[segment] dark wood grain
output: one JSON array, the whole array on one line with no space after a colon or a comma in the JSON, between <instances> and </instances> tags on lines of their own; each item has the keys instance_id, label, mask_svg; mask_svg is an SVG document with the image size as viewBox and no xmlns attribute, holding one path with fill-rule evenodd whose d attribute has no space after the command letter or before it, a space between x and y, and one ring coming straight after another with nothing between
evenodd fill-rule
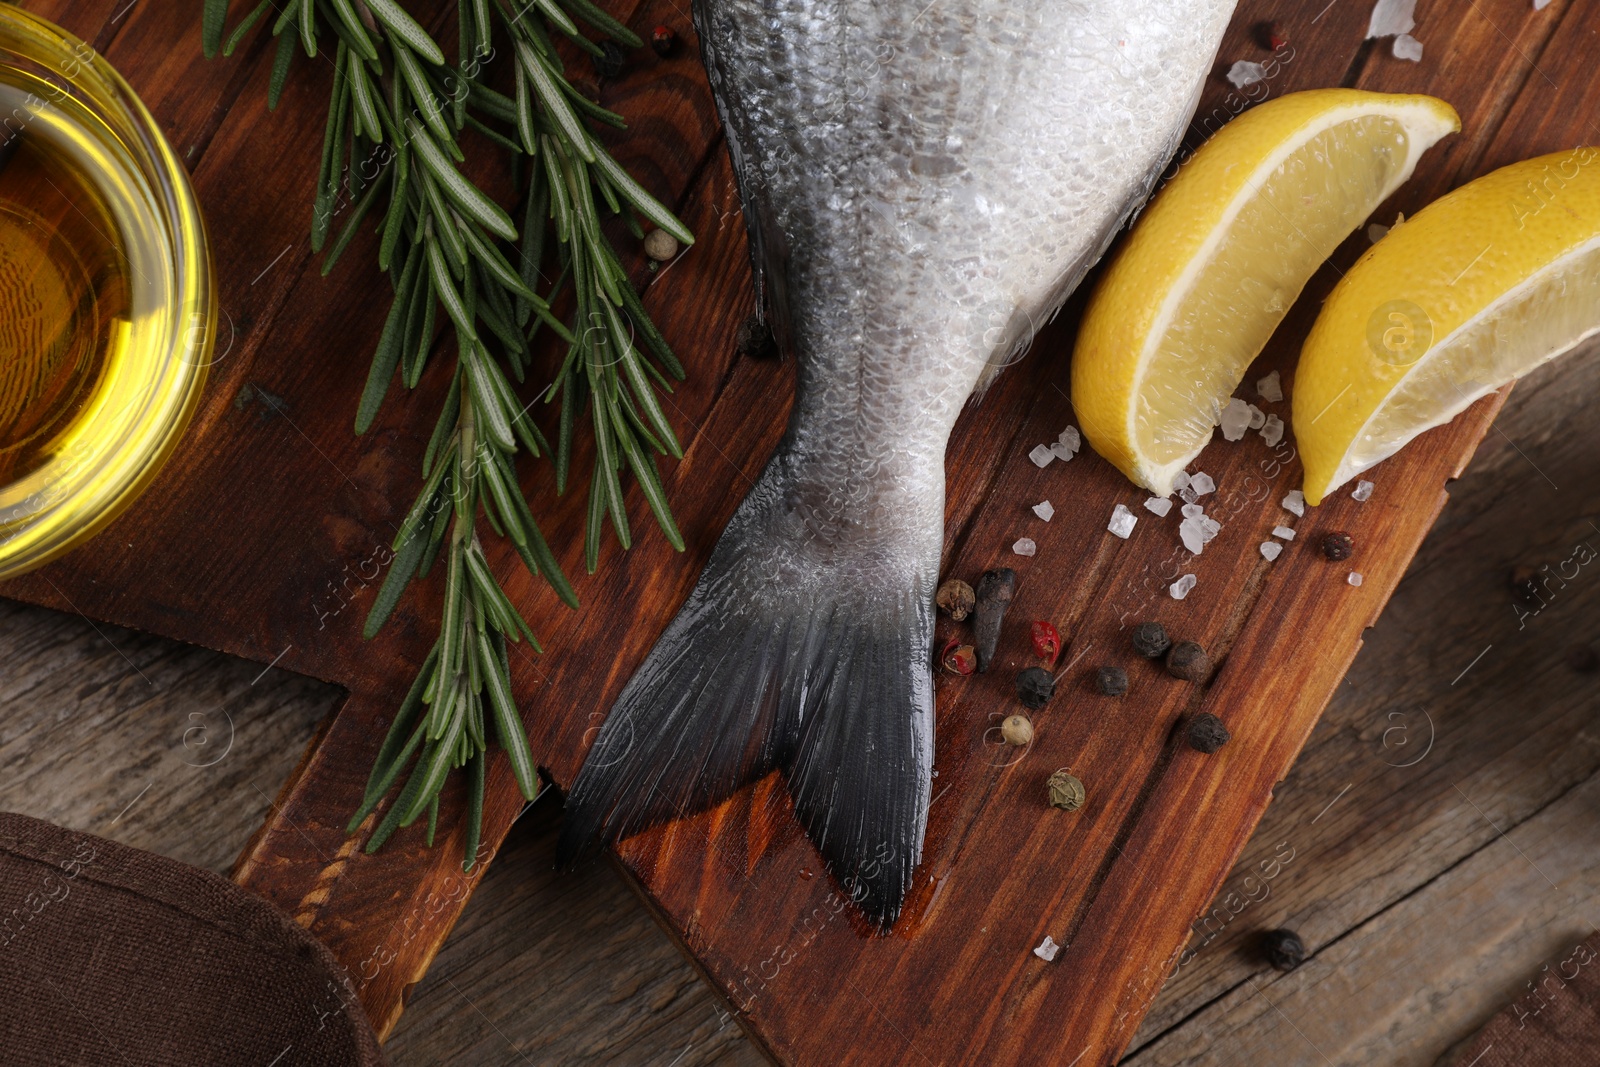
<instances>
[{"instance_id":1,"label":"dark wood grain","mask_svg":"<svg viewBox=\"0 0 1600 1067\"><path fill-rule=\"evenodd\" d=\"M1363 506L1342 495L1296 523L1277 503L1299 480L1289 445L1271 455L1259 438L1214 446L1199 463L1221 486L1210 508L1226 525L1201 558L1180 553L1174 527L1137 507L1143 497L1092 454L1039 472L1024 457L1072 420L1066 394L1075 301L955 429L949 463L946 571L968 577L1003 562L1021 578L998 669L985 676L940 678L935 798L920 879L896 934L872 939L839 899L770 777L713 811L634 837L618 851L647 901L769 1054L786 1063L1015 1062L1047 1047L1065 1062L1110 1063L1127 1043L1344 672L1502 399L1491 396L1378 470L1379 491ZM201 59L193 11L139 3L111 27L102 11L82 12L83 29L144 95L190 167L210 222L227 332L200 412L181 453L142 501L86 550L4 588L9 595L172 636L344 684L353 695L319 735L234 873L333 946L381 1032L391 1027L487 865L460 872L456 795L447 795L438 846L425 849L417 826L371 857L342 832L389 711L421 657L437 614L437 590L413 594L377 641L362 643L358 625L376 587L373 560L408 502L442 380L437 365L413 396L393 396L367 438L350 434L353 406L384 305L369 236L358 239L334 276L322 279L305 241L319 117L329 73L311 63L268 118L261 51L215 64ZM673 554L630 492L639 543L627 554L608 542L596 577L581 577L582 494L555 497L548 467L530 468L524 481L585 606L571 613L501 552L491 558L548 649L513 664L531 740L556 783L569 783L604 711L688 590L722 526L776 441L788 409L790 367L735 358L730 339L751 306L742 225L690 27L670 1L612 7L642 30L667 19L689 40L667 61L643 51L600 95L635 123L618 154L690 223L699 244L651 279L632 256L647 304L692 371L667 408L687 451L665 477L689 551ZM1588 87L1537 97L1535 61L1566 6L1535 14L1506 0L1438 21L1423 67L1402 66L1363 42L1365 5L1276 4L1242 3L1198 115L1226 117L1245 106L1220 77L1235 58L1265 58L1251 27L1269 16L1285 26L1295 52L1268 85L1271 94L1334 84L1441 92L1468 120L1464 134L1426 156L1414 183L1377 213L1383 219L1534 145L1583 139ZM1127 662L1126 625L1152 617L1207 645L1220 667L1202 688L1140 669L1120 702L1090 694L1084 675L1102 662ZM1010 675L1028 660L1025 623L1050 618L1066 636L1064 692L1036 720L1038 740L1020 759L994 742L993 722L1011 706ZM1292 354L1338 270L1363 247L1358 234L1312 283L1251 376L1278 367L1292 387ZM522 806L503 761L494 762L485 814L485 847L496 848ZM1198 709L1222 714L1236 740L1211 758L1182 747L1176 727ZM1043 779L1065 765L1089 785L1089 805L1069 816L1044 805ZM1338 525L1368 547L1351 567L1316 557L1308 536ZM1302 534L1270 565L1255 548L1281 522ZM1103 529L1117 501L1143 517L1125 543ZM1186 602L1167 598L1164 586L1183 571L1200 578ZM1051 964L1030 954L1046 934L1069 947ZM1011 557L1008 546L1024 533L1039 543L1034 559ZM1046 526L1026 509L1047 496L1058 512ZM1491 138L1501 125L1538 131L1521 142Z\"/></svg>"}]
</instances>

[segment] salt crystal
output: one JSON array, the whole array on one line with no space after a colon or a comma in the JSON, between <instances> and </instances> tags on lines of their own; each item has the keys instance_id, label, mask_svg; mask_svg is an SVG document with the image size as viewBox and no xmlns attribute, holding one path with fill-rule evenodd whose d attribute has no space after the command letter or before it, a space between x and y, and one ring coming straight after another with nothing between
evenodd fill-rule
<instances>
[{"instance_id":1,"label":"salt crystal","mask_svg":"<svg viewBox=\"0 0 1600 1067\"><path fill-rule=\"evenodd\" d=\"M1370 243L1376 243L1382 239L1389 231L1390 227L1377 223L1372 223L1365 229Z\"/></svg>"},{"instance_id":2,"label":"salt crystal","mask_svg":"<svg viewBox=\"0 0 1600 1067\"><path fill-rule=\"evenodd\" d=\"M1184 574L1169 587L1169 593L1174 600L1183 600L1196 585L1197 579L1194 574Z\"/></svg>"},{"instance_id":3,"label":"salt crystal","mask_svg":"<svg viewBox=\"0 0 1600 1067\"><path fill-rule=\"evenodd\" d=\"M1043 444L1039 444L1030 451L1029 458L1035 465L1041 469L1049 465L1055 457L1052 448Z\"/></svg>"},{"instance_id":4,"label":"salt crystal","mask_svg":"<svg viewBox=\"0 0 1600 1067\"><path fill-rule=\"evenodd\" d=\"M1081 436L1079 430L1074 426L1067 426L1058 436L1058 442L1074 453L1078 452L1081 446Z\"/></svg>"},{"instance_id":5,"label":"salt crystal","mask_svg":"<svg viewBox=\"0 0 1600 1067\"><path fill-rule=\"evenodd\" d=\"M1070 461L1074 457L1075 453L1066 445L1058 441L1049 445L1049 450L1054 457L1065 461Z\"/></svg>"},{"instance_id":6,"label":"salt crystal","mask_svg":"<svg viewBox=\"0 0 1600 1067\"><path fill-rule=\"evenodd\" d=\"M1144 502L1144 506L1147 510L1160 517L1166 516L1171 511L1172 503L1170 499L1158 497L1151 497Z\"/></svg>"},{"instance_id":7,"label":"salt crystal","mask_svg":"<svg viewBox=\"0 0 1600 1067\"><path fill-rule=\"evenodd\" d=\"M1127 539L1131 534L1137 522L1137 518L1124 504L1117 504L1115 508L1108 527L1109 531L1120 538Z\"/></svg>"},{"instance_id":8,"label":"salt crystal","mask_svg":"<svg viewBox=\"0 0 1600 1067\"><path fill-rule=\"evenodd\" d=\"M1240 89L1264 80L1267 74L1263 65L1256 62L1240 60L1233 65L1227 76L1230 83Z\"/></svg>"},{"instance_id":9,"label":"salt crystal","mask_svg":"<svg viewBox=\"0 0 1600 1067\"><path fill-rule=\"evenodd\" d=\"M1275 447L1282 439L1285 428L1283 420L1275 414L1269 414L1260 432L1267 444L1271 447Z\"/></svg>"},{"instance_id":10,"label":"salt crystal","mask_svg":"<svg viewBox=\"0 0 1600 1067\"><path fill-rule=\"evenodd\" d=\"M1237 441L1242 439L1250 424L1249 404L1237 398L1231 398L1221 413L1220 426L1224 438L1229 441Z\"/></svg>"},{"instance_id":11,"label":"salt crystal","mask_svg":"<svg viewBox=\"0 0 1600 1067\"><path fill-rule=\"evenodd\" d=\"M1272 532L1274 536L1286 541L1293 541L1297 533L1292 529L1281 525L1275 526Z\"/></svg>"},{"instance_id":12,"label":"salt crystal","mask_svg":"<svg viewBox=\"0 0 1600 1067\"><path fill-rule=\"evenodd\" d=\"M1192 503L1199 497L1192 485L1186 485L1178 491L1179 498L1188 503Z\"/></svg>"},{"instance_id":13,"label":"salt crystal","mask_svg":"<svg viewBox=\"0 0 1600 1067\"><path fill-rule=\"evenodd\" d=\"M1395 58L1416 62L1420 62L1423 54L1423 46L1421 42L1409 34L1401 34L1396 36L1392 45L1392 53Z\"/></svg>"},{"instance_id":14,"label":"salt crystal","mask_svg":"<svg viewBox=\"0 0 1600 1067\"><path fill-rule=\"evenodd\" d=\"M1194 489L1197 496L1204 496L1216 490L1216 484L1212 478L1203 471L1190 476L1190 484Z\"/></svg>"},{"instance_id":15,"label":"salt crystal","mask_svg":"<svg viewBox=\"0 0 1600 1067\"><path fill-rule=\"evenodd\" d=\"M1283 401L1283 395L1279 371L1273 371L1257 381L1257 393L1266 401L1275 403Z\"/></svg>"},{"instance_id":16,"label":"salt crystal","mask_svg":"<svg viewBox=\"0 0 1600 1067\"><path fill-rule=\"evenodd\" d=\"M1305 516L1305 502L1302 490L1293 490L1286 495L1281 504L1284 508L1297 516Z\"/></svg>"},{"instance_id":17,"label":"salt crystal","mask_svg":"<svg viewBox=\"0 0 1600 1067\"><path fill-rule=\"evenodd\" d=\"M1042 943L1033 950L1033 954L1048 962L1054 960L1062 947L1054 942L1050 936L1046 935Z\"/></svg>"},{"instance_id":18,"label":"salt crystal","mask_svg":"<svg viewBox=\"0 0 1600 1067\"><path fill-rule=\"evenodd\" d=\"M1179 491L1186 487L1190 484L1190 477L1186 471L1180 470L1174 475L1172 486L1174 491Z\"/></svg>"},{"instance_id":19,"label":"salt crystal","mask_svg":"<svg viewBox=\"0 0 1600 1067\"><path fill-rule=\"evenodd\" d=\"M1036 554L1037 547L1034 541L1028 538L1022 538L1015 542L1012 548L1013 552L1020 556L1030 557Z\"/></svg>"},{"instance_id":20,"label":"salt crystal","mask_svg":"<svg viewBox=\"0 0 1600 1067\"><path fill-rule=\"evenodd\" d=\"M1181 522L1179 527L1180 539L1187 550L1196 555L1202 553L1206 539L1199 519L1187 518Z\"/></svg>"},{"instance_id":21,"label":"salt crystal","mask_svg":"<svg viewBox=\"0 0 1600 1067\"><path fill-rule=\"evenodd\" d=\"M1406 34L1415 27L1414 12L1417 0L1377 0L1370 17L1367 38L1374 38Z\"/></svg>"},{"instance_id":22,"label":"salt crystal","mask_svg":"<svg viewBox=\"0 0 1600 1067\"><path fill-rule=\"evenodd\" d=\"M1259 545L1260 554L1268 561L1274 561L1280 554L1282 550L1282 546L1276 542L1266 541Z\"/></svg>"},{"instance_id":23,"label":"salt crystal","mask_svg":"<svg viewBox=\"0 0 1600 1067\"><path fill-rule=\"evenodd\" d=\"M1204 514L1204 510L1203 506L1193 503L1188 503L1183 505L1179 512L1186 518L1196 518Z\"/></svg>"},{"instance_id":24,"label":"salt crystal","mask_svg":"<svg viewBox=\"0 0 1600 1067\"><path fill-rule=\"evenodd\" d=\"M1041 519L1047 522L1053 517L1054 511L1051 501L1045 500L1037 504L1032 506L1033 512Z\"/></svg>"},{"instance_id":25,"label":"salt crystal","mask_svg":"<svg viewBox=\"0 0 1600 1067\"><path fill-rule=\"evenodd\" d=\"M1353 499L1359 502L1365 502L1371 497L1374 487L1374 482L1363 480L1358 482L1351 494Z\"/></svg>"},{"instance_id":26,"label":"salt crystal","mask_svg":"<svg viewBox=\"0 0 1600 1067\"><path fill-rule=\"evenodd\" d=\"M1265 423L1266 413L1252 404L1248 405L1250 416L1248 428L1252 430L1260 430Z\"/></svg>"},{"instance_id":27,"label":"salt crystal","mask_svg":"<svg viewBox=\"0 0 1600 1067\"><path fill-rule=\"evenodd\" d=\"M1199 525L1204 543L1209 543L1220 531L1222 525L1208 516L1202 515L1195 520Z\"/></svg>"},{"instance_id":28,"label":"salt crystal","mask_svg":"<svg viewBox=\"0 0 1600 1067\"><path fill-rule=\"evenodd\" d=\"M1351 586L1358 587L1362 585L1363 581L1363 575L1359 572L1352 571L1349 575L1347 581Z\"/></svg>"},{"instance_id":29,"label":"salt crystal","mask_svg":"<svg viewBox=\"0 0 1600 1067\"><path fill-rule=\"evenodd\" d=\"M1535 11L1542 10L1552 1L1550 0L1533 0L1533 7Z\"/></svg>"}]
</instances>

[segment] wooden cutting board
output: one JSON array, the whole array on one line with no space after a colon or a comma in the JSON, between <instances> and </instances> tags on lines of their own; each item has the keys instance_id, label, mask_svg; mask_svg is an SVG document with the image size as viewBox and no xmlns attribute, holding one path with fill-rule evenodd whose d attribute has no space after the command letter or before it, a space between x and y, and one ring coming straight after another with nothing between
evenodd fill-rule
<instances>
[{"instance_id":1,"label":"wooden cutting board","mask_svg":"<svg viewBox=\"0 0 1600 1067\"><path fill-rule=\"evenodd\" d=\"M939 676L935 797L919 883L893 936L873 938L842 901L792 817L781 781L772 776L712 811L625 841L616 858L750 1034L781 1063L1111 1063L1127 1042L1300 747L1504 397L1489 397L1376 470L1366 504L1344 493L1298 520L1278 505L1300 479L1292 443L1216 442L1199 461L1220 487L1205 503L1225 527L1199 558L1182 551L1175 525L1141 509L1142 495L1090 452L1039 471L1026 454L1070 423L1068 360L1078 299L955 428L950 455L945 572L972 580L990 566L1014 566L1019 581L996 667L982 677ZM431 641L439 590L410 594L378 640L359 638L394 528L416 490L420 454L444 383L438 364L414 396L393 397L366 438L349 430L388 292L365 234L325 280L305 241L330 67L301 60L276 114L264 110L270 55L258 45L228 60L203 60L193 6L106 0L27 0L26 6L89 40L139 90L191 171L210 225L224 317L203 406L176 457L137 505L85 548L1 590L5 595L211 647L347 686L351 697L325 726L240 858L234 877L280 905L331 945L379 1031L388 1032L483 872L461 872L460 794L450 793L433 850L414 826L371 857L343 830L391 712ZM619 78L591 88L633 123L616 154L697 232L698 245L654 276L629 255L649 308L691 372L667 408L687 454L664 475L689 551L675 554L652 529L626 554L608 541L597 576L581 576L582 496L555 497L548 466L525 467L525 487L584 604L567 611L505 551L492 560L548 649L514 662L514 680L536 754L557 785L569 784L607 707L690 588L718 533L782 432L793 368L736 356L732 338L752 307L742 222L686 9L671 0L616 0L607 7L638 30L670 24L686 45L667 60L641 50ZM1465 129L1425 156L1414 180L1374 216L1385 224L1488 168L1600 137L1588 121L1600 100L1582 57L1600 28L1600 10L1561 0L1536 13L1525 0L1423 1L1417 32L1427 51L1420 65L1391 58L1385 42L1365 42L1367 0L1245 1L1224 41L1189 143L1251 104L1222 78L1235 60L1269 61L1256 25L1271 18L1291 42L1254 98L1328 85L1436 93L1457 106ZM1032 662L1026 623L1050 619L1065 637L1063 684L1024 753L998 745L996 722L1014 709L1013 674ZM1150 618L1206 646L1220 666L1203 688L1174 681L1131 654L1127 627ZM1293 356L1327 288L1368 243L1360 233L1332 254L1249 377L1277 368L1291 389ZM522 806L507 765L492 763L483 839L490 854ZM1226 719L1235 740L1211 757L1183 745L1180 724L1202 709ZM1063 766L1087 784L1088 804L1071 815L1047 807L1044 780ZM1130 668L1131 692L1115 701L1089 690L1093 669L1112 662ZM1355 558L1333 565L1315 551L1321 533L1351 532ZM1117 502L1141 516L1129 541L1105 532ZM1280 523L1298 532L1274 563L1256 549ZM1172 600L1166 585L1183 572L1198 578L1187 600ZM1047 935L1066 948L1050 963L1031 953ZM437 5L424 14L448 40L452 13ZM651 529L643 499L629 494L636 530ZM1028 509L1045 498L1057 509L1047 525ZM1023 535L1039 546L1031 559L1010 552Z\"/></svg>"}]
</instances>

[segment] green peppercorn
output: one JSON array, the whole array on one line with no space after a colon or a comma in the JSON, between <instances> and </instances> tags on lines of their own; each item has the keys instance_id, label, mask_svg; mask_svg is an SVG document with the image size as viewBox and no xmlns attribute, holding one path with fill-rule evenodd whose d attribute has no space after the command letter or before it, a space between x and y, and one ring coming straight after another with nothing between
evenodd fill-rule
<instances>
[{"instance_id":1,"label":"green peppercorn","mask_svg":"<svg viewBox=\"0 0 1600 1067\"><path fill-rule=\"evenodd\" d=\"M1145 622L1134 628L1132 635L1132 644L1137 653L1144 657L1154 659L1166 654L1172 643L1163 626L1156 622Z\"/></svg>"},{"instance_id":2,"label":"green peppercorn","mask_svg":"<svg viewBox=\"0 0 1600 1067\"><path fill-rule=\"evenodd\" d=\"M1018 698L1025 707L1036 710L1044 707L1053 696L1055 684L1053 676L1045 669L1038 667L1029 667L1019 673L1016 679L1015 686Z\"/></svg>"},{"instance_id":3,"label":"green peppercorn","mask_svg":"<svg viewBox=\"0 0 1600 1067\"><path fill-rule=\"evenodd\" d=\"M937 607L945 612L952 620L957 622L965 620L975 605L975 592L969 584L958 578L951 578L941 584L937 590L935 600Z\"/></svg>"},{"instance_id":4,"label":"green peppercorn","mask_svg":"<svg viewBox=\"0 0 1600 1067\"><path fill-rule=\"evenodd\" d=\"M1260 945L1262 953L1270 964L1277 969L1285 972L1292 971L1304 961L1306 950L1304 944L1294 931L1287 929L1275 929L1265 933L1261 938Z\"/></svg>"},{"instance_id":5,"label":"green peppercorn","mask_svg":"<svg viewBox=\"0 0 1600 1067\"><path fill-rule=\"evenodd\" d=\"M1078 810L1084 803L1087 796L1082 781L1063 769L1055 772L1050 776L1047 782L1049 801L1052 807L1068 811Z\"/></svg>"},{"instance_id":6,"label":"green peppercorn","mask_svg":"<svg viewBox=\"0 0 1600 1067\"><path fill-rule=\"evenodd\" d=\"M1096 688L1102 695L1111 696L1120 696L1127 692L1128 684L1128 679L1126 671L1118 666L1103 666L1096 672Z\"/></svg>"},{"instance_id":7,"label":"green peppercorn","mask_svg":"<svg viewBox=\"0 0 1600 1067\"><path fill-rule=\"evenodd\" d=\"M1190 720L1186 733L1188 744L1197 751L1208 754L1215 753L1231 739L1231 733L1217 715L1208 712L1197 715Z\"/></svg>"}]
</instances>

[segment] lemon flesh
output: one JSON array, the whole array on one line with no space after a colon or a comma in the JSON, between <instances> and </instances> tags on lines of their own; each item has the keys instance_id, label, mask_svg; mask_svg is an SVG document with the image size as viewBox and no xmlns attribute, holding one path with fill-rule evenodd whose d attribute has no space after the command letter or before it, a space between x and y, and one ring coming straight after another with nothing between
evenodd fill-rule
<instances>
[{"instance_id":1,"label":"lemon flesh","mask_svg":"<svg viewBox=\"0 0 1600 1067\"><path fill-rule=\"evenodd\" d=\"M1337 245L1410 175L1423 152L1460 124L1453 109L1432 97L1333 89L1291 94L1261 105L1234 120L1203 146L1151 203L1091 297L1073 355L1072 399L1080 424L1091 445L1135 482L1164 497L1172 492L1173 480L1209 442L1222 408L1318 266Z\"/></svg>"},{"instance_id":2,"label":"lemon flesh","mask_svg":"<svg viewBox=\"0 0 1600 1067\"><path fill-rule=\"evenodd\" d=\"M1304 497L1313 505L1426 430L1445 423L1476 400L1600 332L1600 166L1600 148L1578 148L1525 161L1492 172L1435 201L1369 249L1331 293L1304 345L1294 383L1293 424L1305 471Z\"/></svg>"}]
</instances>

